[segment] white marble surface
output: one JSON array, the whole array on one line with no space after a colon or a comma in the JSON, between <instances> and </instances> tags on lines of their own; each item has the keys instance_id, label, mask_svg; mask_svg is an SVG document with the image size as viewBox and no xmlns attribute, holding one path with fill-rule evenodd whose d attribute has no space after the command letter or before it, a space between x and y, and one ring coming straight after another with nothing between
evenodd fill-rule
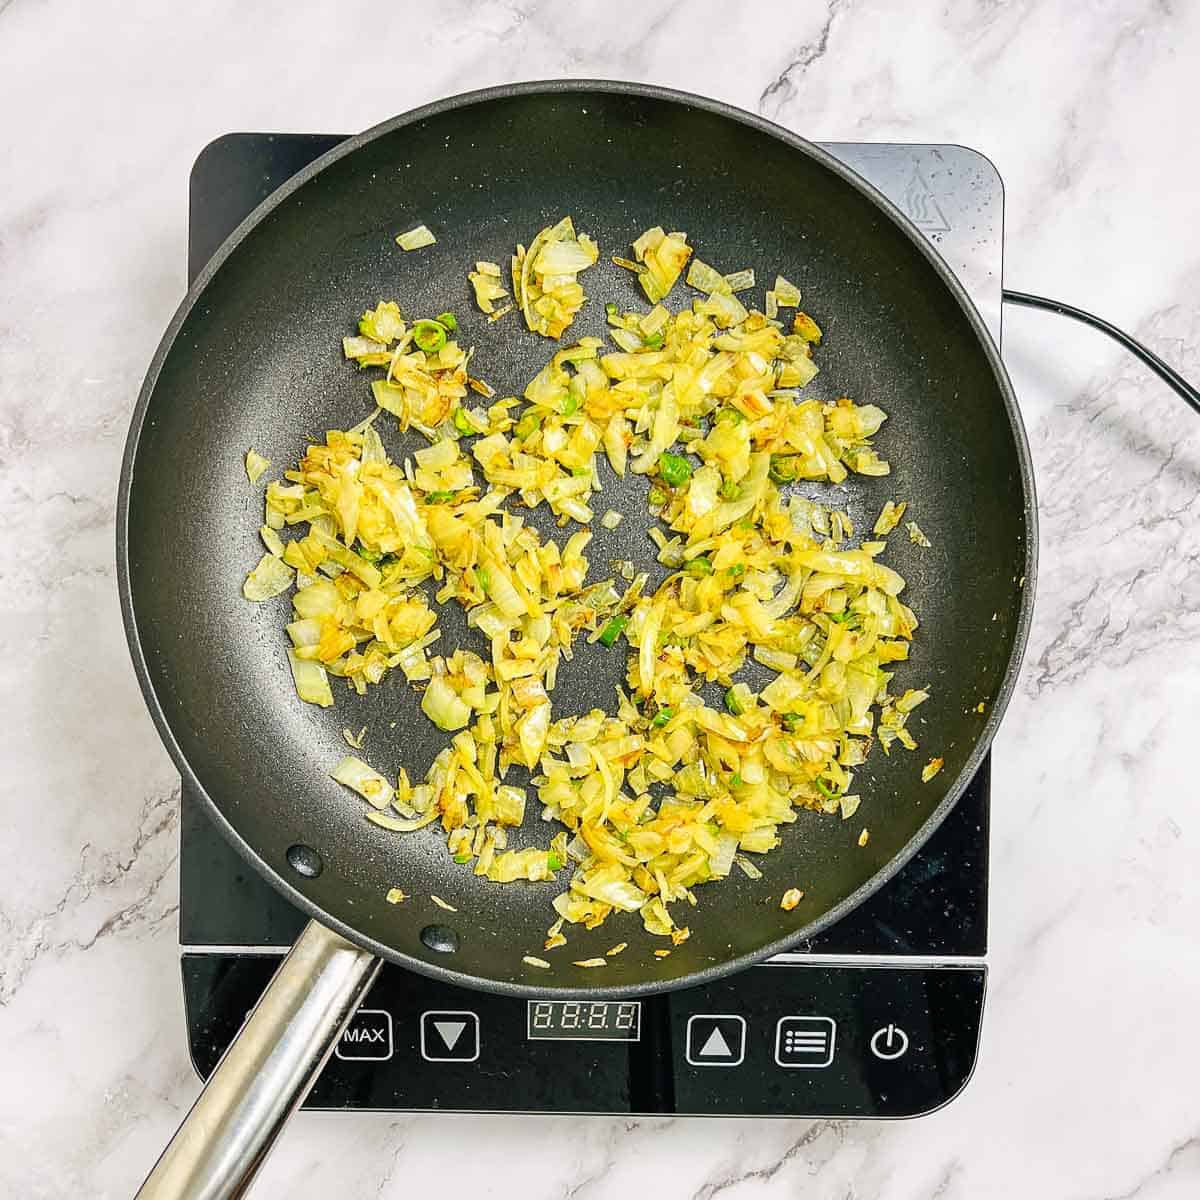
<instances>
[{"instance_id":1,"label":"white marble surface","mask_svg":"<svg viewBox=\"0 0 1200 1200\"><path fill-rule=\"evenodd\" d=\"M185 187L189 164L206 141L228 129L354 130L445 93L517 78L611 75L706 91L818 138L966 142L990 154L1007 181L1009 283L1096 306L1200 379L1200 169L1191 122L1200 103L1200 5L1160 0L767 3L541 2L337 5L187 5L0 0L0 727L4 730L0 806L0 1196L127 1197L198 1089L185 1053L176 943L177 782L143 709L126 655L114 585L112 527L119 454L141 374L184 285ZM991 981L981 1065L963 1097L932 1118L902 1124L302 1115L268 1166L256 1196L395 1198L432 1193L608 1200L629 1195L931 1200L1183 1199L1200 1192L1200 820L1191 753L1200 688L1200 421L1107 342L1057 319L1009 310L1005 350L1034 446L1043 521L1041 588L1028 661L996 754Z\"/></svg>"}]
</instances>

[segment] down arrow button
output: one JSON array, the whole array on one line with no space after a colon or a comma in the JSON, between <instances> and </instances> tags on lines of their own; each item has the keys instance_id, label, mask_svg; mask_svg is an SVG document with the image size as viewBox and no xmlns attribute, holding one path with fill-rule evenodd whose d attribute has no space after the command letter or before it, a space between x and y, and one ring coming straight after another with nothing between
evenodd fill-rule
<instances>
[{"instance_id":1,"label":"down arrow button","mask_svg":"<svg viewBox=\"0 0 1200 1200\"><path fill-rule=\"evenodd\" d=\"M424 1059L431 1062L474 1062L479 1058L480 1050L479 1016L471 1011L427 1011L421 1015L421 1052Z\"/></svg>"}]
</instances>

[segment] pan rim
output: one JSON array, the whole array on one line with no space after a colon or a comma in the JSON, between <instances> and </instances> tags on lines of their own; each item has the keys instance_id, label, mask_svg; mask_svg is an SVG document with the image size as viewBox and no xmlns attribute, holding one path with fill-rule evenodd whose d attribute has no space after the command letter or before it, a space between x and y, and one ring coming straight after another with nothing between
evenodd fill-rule
<instances>
[{"instance_id":1,"label":"pan rim","mask_svg":"<svg viewBox=\"0 0 1200 1200\"><path fill-rule=\"evenodd\" d=\"M153 355L133 410L121 464L116 515L116 571L123 626L139 687L161 741L211 821L246 862L303 913L385 960L455 986L521 998L547 999L648 996L701 985L738 972L795 947L844 918L903 869L952 811L986 756L1016 688L1030 633L1038 563L1038 516L1030 447L1012 385L996 344L975 305L951 269L910 220L880 191L821 147L781 126L720 100L650 84L596 79L553 79L516 82L445 97L383 121L331 148L271 193L229 235L195 279L171 319ZM376 139L417 122L463 108L517 97L596 94L632 96L701 110L772 137L818 163L875 204L923 256L956 301L976 337L999 390L1017 456L1025 528L1024 579L1008 663L990 711L970 754L943 798L904 847L862 885L816 919L763 947L677 978L624 985L550 987L482 977L400 952L325 912L260 855L228 820L190 765L159 702L141 642L133 605L129 531L131 489L143 427L161 371L182 327L211 280L250 232L294 193L329 166Z\"/></svg>"}]
</instances>

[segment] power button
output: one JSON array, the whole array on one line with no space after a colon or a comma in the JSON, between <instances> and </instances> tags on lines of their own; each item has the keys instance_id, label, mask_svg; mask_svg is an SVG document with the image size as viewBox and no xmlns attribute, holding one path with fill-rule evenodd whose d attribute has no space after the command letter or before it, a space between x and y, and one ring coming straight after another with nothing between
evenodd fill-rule
<instances>
[{"instance_id":1,"label":"power button","mask_svg":"<svg viewBox=\"0 0 1200 1200\"><path fill-rule=\"evenodd\" d=\"M870 1049L874 1056L881 1060L888 1061L899 1059L906 1053L909 1047L909 1039L905 1031L897 1025L889 1024L875 1031L870 1040Z\"/></svg>"}]
</instances>

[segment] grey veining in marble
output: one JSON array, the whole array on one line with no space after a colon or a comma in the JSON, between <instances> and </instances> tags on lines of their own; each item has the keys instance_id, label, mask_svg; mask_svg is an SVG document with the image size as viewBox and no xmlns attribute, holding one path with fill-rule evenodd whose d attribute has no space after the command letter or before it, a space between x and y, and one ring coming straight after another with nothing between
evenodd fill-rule
<instances>
[{"instance_id":1,"label":"grey veining in marble","mask_svg":"<svg viewBox=\"0 0 1200 1200\"><path fill-rule=\"evenodd\" d=\"M966 143L988 154L1007 183L1008 281L1098 309L1200 378L1200 161L1192 128L1200 99L1200 5L1162 0L1002 0L729 4L521 0L509 3L188 5L0 1L0 725L5 731L0 799L0 1196L128 1197L198 1088L186 1055L175 939L177 782L144 712L125 652L113 577L113 513L120 448L143 369L184 287L185 191L189 165L205 142L228 129L359 129L439 95L517 78L612 75L711 93L818 139ZM960 1099L935 1116L905 1124L302 1115L262 1178L262 1196L391 1198L433 1193L607 1200L632 1194L729 1200L768 1195L866 1200L1180 1200L1200 1193L1200 884L1200 821L1192 755L1200 684L1200 423L1139 366L1088 331L1038 313L1007 312L1004 347L1033 443L1042 514L1041 584L1028 664L998 745L994 778L991 984L979 1072Z\"/></svg>"}]
</instances>

